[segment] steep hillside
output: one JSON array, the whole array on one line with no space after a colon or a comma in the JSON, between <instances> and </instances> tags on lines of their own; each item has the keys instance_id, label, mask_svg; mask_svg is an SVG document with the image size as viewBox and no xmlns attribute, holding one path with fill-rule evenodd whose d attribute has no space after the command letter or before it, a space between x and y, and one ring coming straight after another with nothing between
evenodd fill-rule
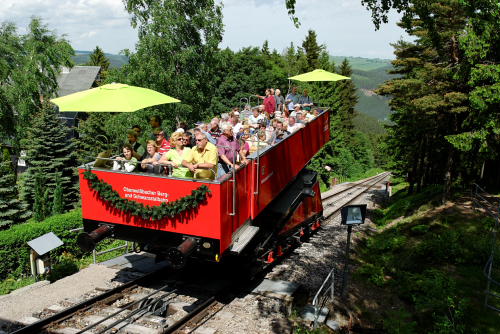
<instances>
[{"instance_id":1,"label":"steep hillside","mask_svg":"<svg viewBox=\"0 0 500 334\"><path fill-rule=\"evenodd\" d=\"M390 113L390 109L388 103L388 99L377 95L373 92L377 87L385 81L395 77L387 73L392 67L389 59L373 59L357 57L352 57L332 56L331 58L338 66L346 57L349 62L353 70L352 79L358 89L357 94L359 99L357 107L358 111L379 120L387 120Z\"/></svg>"},{"instance_id":2,"label":"steep hillside","mask_svg":"<svg viewBox=\"0 0 500 334\"><path fill-rule=\"evenodd\" d=\"M111 68L120 67L128 62L128 60L126 56L107 53L105 53L105 55L110 61L110 66ZM92 52L91 51L87 51L75 50L75 56L73 56L73 61L74 61L76 65L82 65L88 62L90 55Z\"/></svg>"}]
</instances>

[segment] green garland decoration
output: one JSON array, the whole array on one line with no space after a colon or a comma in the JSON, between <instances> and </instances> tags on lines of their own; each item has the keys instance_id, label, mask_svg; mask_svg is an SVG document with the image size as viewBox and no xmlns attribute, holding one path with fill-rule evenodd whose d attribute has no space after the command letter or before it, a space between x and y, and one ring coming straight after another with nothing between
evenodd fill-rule
<instances>
[{"instance_id":1,"label":"green garland decoration","mask_svg":"<svg viewBox=\"0 0 500 334\"><path fill-rule=\"evenodd\" d=\"M172 202L164 202L157 206L144 205L141 203L120 197L117 191L113 189L111 185L100 179L88 168L83 174L85 179L89 181L91 188L97 192L100 198L108 203L115 208L121 211L146 220L160 220L166 217L172 218L177 215L189 210L195 209L203 202L207 199L208 195L211 191L205 184L196 189L192 190L191 194Z\"/></svg>"}]
</instances>

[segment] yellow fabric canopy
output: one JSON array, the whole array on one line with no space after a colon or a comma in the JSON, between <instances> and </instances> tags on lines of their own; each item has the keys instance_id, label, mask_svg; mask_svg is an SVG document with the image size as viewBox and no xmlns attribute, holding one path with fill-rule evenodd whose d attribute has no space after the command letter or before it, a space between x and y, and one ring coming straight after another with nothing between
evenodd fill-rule
<instances>
[{"instance_id":1,"label":"yellow fabric canopy","mask_svg":"<svg viewBox=\"0 0 500 334\"><path fill-rule=\"evenodd\" d=\"M181 102L179 100L153 90L140 87L126 85L126 84L113 83L57 98L51 100L52 103L57 104L60 112L131 112L151 106L162 104Z\"/></svg>"},{"instance_id":2,"label":"yellow fabric canopy","mask_svg":"<svg viewBox=\"0 0 500 334\"><path fill-rule=\"evenodd\" d=\"M334 81L350 79L352 78L344 76L334 73L330 72L320 69L316 69L316 70L291 77L289 77L289 79L294 80L305 82L310 81Z\"/></svg>"}]
</instances>

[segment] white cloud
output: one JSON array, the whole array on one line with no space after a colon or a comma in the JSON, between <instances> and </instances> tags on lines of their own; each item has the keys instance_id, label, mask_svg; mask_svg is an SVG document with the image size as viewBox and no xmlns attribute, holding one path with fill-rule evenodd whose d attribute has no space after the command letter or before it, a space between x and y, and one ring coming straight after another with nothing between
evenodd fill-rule
<instances>
[{"instance_id":1,"label":"white cloud","mask_svg":"<svg viewBox=\"0 0 500 334\"><path fill-rule=\"evenodd\" d=\"M59 35L65 35L75 49L80 50L93 50L97 44L106 52L116 53L125 48L133 48L137 39L135 30L131 29L129 15L125 10L122 0L2 0L2 5L0 9L0 21L10 21L16 23L20 32L24 33L32 16L41 17L48 27Z\"/></svg>"},{"instance_id":2,"label":"white cloud","mask_svg":"<svg viewBox=\"0 0 500 334\"><path fill-rule=\"evenodd\" d=\"M265 39L269 40L270 46L281 51L292 42L296 45L300 45L307 34L307 30L312 29L317 32L319 42L326 44L331 54L338 55L388 58L392 57L392 48L388 43L395 42L404 33L395 24L395 17L379 31L375 31L369 12L360 4L362 0L297 0L296 16L301 20L301 27L296 30L287 14L284 0L222 0L225 28L224 40L222 46L237 50L246 46L261 46ZM0 9L0 21L9 21L14 22L22 34L33 15L41 17L46 24L59 35L65 34L76 50L92 50L97 44L106 52L116 53L125 48L133 49L137 40L136 32L130 26L129 14L125 10L122 0L3 0Z\"/></svg>"}]
</instances>

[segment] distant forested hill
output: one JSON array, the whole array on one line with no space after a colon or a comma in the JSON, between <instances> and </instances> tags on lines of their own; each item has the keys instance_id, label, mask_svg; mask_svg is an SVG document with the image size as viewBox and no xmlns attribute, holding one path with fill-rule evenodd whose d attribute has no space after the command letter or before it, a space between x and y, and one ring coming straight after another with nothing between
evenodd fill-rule
<instances>
[{"instance_id":1,"label":"distant forested hill","mask_svg":"<svg viewBox=\"0 0 500 334\"><path fill-rule=\"evenodd\" d=\"M111 68L120 67L128 62L128 58L124 55L120 55L105 53L105 55L110 61L110 66ZM75 56L73 56L73 61L74 61L76 65L81 65L87 63L89 59L89 57L92 52L93 51L87 51L75 50Z\"/></svg>"},{"instance_id":2,"label":"distant forested hill","mask_svg":"<svg viewBox=\"0 0 500 334\"><path fill-rule=\"evenodd\" d=\"M375 59L355 57L332 56L331 58L338 66L346 57L349 62L353 70L352 78L358 90L357 90L359 101L358 100L357 110L378 120L387 120L390 113L390 109L388 103L388 99L374 94L373 90L377 88L383 82L393 77L386 72L392 68L392 66L389 59Z\"/></svg>"},{"instance_id":3,"label":"distant forested hill","mask_svg":"<svg viewBox=\"0 0 500 334\"><path fill-rule=\"evenodd\" d=\"M387 98L376 95L373 92L380 84L393 77L386 72L392 68L392 66L389 59L376 59L356 57L331 56L331 58L338 66L342 62L344 58L347 58L353 70L352 78L356 86L359 100L357 106L357 110L378 120L387 120L390 112ZM106 57L110 60L111 67L120 67L128 62L127 56L105 53ZM80 65L86 63L89 59L90 51L86 51L76 50L73 59L76 65Z\"/></svg>"}]
</instances>

